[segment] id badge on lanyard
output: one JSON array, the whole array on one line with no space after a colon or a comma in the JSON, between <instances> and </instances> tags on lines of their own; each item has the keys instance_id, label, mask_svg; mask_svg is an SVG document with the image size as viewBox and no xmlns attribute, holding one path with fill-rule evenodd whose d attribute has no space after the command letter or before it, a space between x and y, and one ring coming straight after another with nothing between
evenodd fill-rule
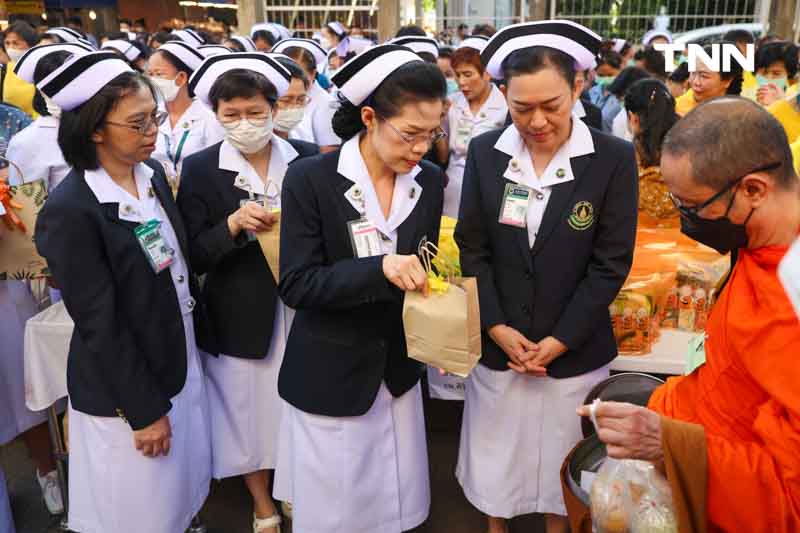
<instances>
[{"instance_id":1,"label":"id badge on lanyard","mask_svg":"<svg viewBox=\"0 0 800 533\"><path fill-rule=\"evenodd\" d=\"M179 176L178 167L181 160L182 152L186 141L190 134L190 130L186 129L184 132L177 146L175 153L173 154L171 150L171 139L170 135L165 135L165 139L167 147L167 155L172 164L175 176Z\"/></svg>"},{"instance_id":2,"label":"id badge on lanyard","mask_svg":"<svg viewBox=\"0 0 800 533\"><path fill-rule=\"evenodd\" d=\"M525 186L512 183L508 183L505 187L499 217L499 223L522 228L527 228L527 215L531 190Z\"/></svg>"},{"instance_id":3,"label":"id badge on lanyard","mask_svg":"<svg viewBox=\"0 0 800 533\"><path fill-rule=\"evenodd\" d=\"M370 220L363 218L348 222L348 228L350 235L351 241L356 258L367 258L383 254L382 244L378 229Z\"/></svg>"},{"instance_id":4,"label":"id badge on lanyard","mask_svg":"<svg viewBox=\"0 0 800 533\"><path fill-rule=\"evenodd\" d=\"M136 227L134 231L135 235L153 270L157 274L168 268L174 261L175 250L167 245L160 230L161 222L157 220L153 219Z\"/></svg>"},{"instance_id":5,"label":"id badge on lanyard","mask_svg":"<svg viewBox=\"0 0 800 533\"><path fill-rule=\"evenodd\" d=\"M455 133L455 145L454 147L456 151L463 154L467 152L469 141L473 134L473 130L474 126L472 120L466 117L462 117L457 123Z\"/></svg>"},{"instance_id":6,"label":"id badge on lanyard","mask_svg":"<svg viewBox=\"0 0 800 533\"><path fill-rule=\"evenodd\" d=\"M264 208L268 208L267 200L262 196L251 193L249 198L240 200L239 204L241 208L246 204L251 202L256 204ZM248 241L257 241L256 233L250 230L246 230Z\"/></svg>"}]
</instances>

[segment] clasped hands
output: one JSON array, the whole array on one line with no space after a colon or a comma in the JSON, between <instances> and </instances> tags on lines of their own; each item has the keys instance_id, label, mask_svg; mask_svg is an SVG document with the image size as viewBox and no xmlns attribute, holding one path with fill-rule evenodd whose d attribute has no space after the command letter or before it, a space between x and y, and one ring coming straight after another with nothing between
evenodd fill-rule
<instances>
[{"instance_id":1,"label":"clasped hands","mask_svg":"<svg viewBox=\"0 0 800 533\"><path fill-rule=\"evenodd\" d=\"M538 377L547 377L547 368L550 363L567 351L567 346L554 337L549 336L536 343L531 341L517 330L509 326L501 324L494 326L487 331L494 341L506 354L510 360L508 364L509 368L519 373L532 375Z\"/></svg>"}]
</instances>

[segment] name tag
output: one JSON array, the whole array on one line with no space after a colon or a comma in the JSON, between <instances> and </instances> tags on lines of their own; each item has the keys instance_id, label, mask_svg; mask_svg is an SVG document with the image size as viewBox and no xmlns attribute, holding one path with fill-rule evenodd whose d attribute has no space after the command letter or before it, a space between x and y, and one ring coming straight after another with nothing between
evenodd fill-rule
<instances>
[{"instance_id":1,"label":"name tag","mask_svg":"<svg viewBox=\"0 0 800 533\"><path fill-rule=\"evenodd\" d=\"M705 364L706 360L705 346L706 336L704 332L693 337L689 342L688 352L687 356L686 373L688 375L701 366Z\"/></svg>"},{"instance_id":2,"label":"name tag","mask_svg":"<svg viewBox=\"0 0 800 533\"><path fill-rule=\"evenodd\" d=\"M467 150L469 141L472 135L473 129L473 125L471 121L464 119L459 121L455 130L455 141L454 146L457 151L464 154Z\"/></svg>"},{"instance_id":3,"label":"name tag","mask_svg":"<svg viewBox=\"0 0 800 533\"><path fill-rule=\"evenodd\" d=\"M505 188L500 213L499 222L503 224L523 228L527 227L527 214L531 191L526 187L521 185L509 183Z\"/></svg>"},{"instance_id":4,"label":"name tag","mask_svg":"<svg viewBox=\"0 0 800 533\"><path fill-rule=\"evenodd\" d=\"M779 277L799 318L800 318L800 237L792 246L784 257L778 268Z\"/></svg>"},{"instance_id":5,"label":"name tag","mask_svg":"<svg viewBox=\"0 0 800 533\"><path fill-rule=\"evenodd\" d=\"M348 226L354 253L357 258L366 258L383 254L380 236L378 230L372 222L365 218L362 218L354 221L348 222Z\"/></svg>"},{"instance_id":6,"label":"name tag","mask_svg":"<svg viewBox=\"0 0 800 533\"><path fill-rule=\"evenodd\" d=\"M161 221L156 220L151 220L137 227L134 231L138 241L155 273L158 274L170 266L174 261L175 250L169 247L164 240L160 232Z\"/></svg>"}]
</instances>

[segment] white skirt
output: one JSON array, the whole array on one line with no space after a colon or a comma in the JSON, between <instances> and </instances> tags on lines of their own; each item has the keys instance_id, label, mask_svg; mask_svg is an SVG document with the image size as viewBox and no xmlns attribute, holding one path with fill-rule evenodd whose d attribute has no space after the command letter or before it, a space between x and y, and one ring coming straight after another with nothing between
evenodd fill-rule
<instances>
[{"instance_id":1,"label":"white skirt","mask_svg":"<svg viewBox=\"0 0 800 533\"><path fill-rule=\"evenodd\" d=\"M272 337L267 357L259 360L244 359L225 355L205 358L206 382L209 400L212 452L213 478L220 479L275 468L282 407L283 403L278 394L277 381L294 312L278 300Z\"/></svg>"},{"instance_id":2,"label":"white skirt","mask_svg":"<svg viewBox=\"0 0 800 533\"><path fill-rule=\"evenodd\" d=\"M0 533L14 533L15 530L11 511L6 482L2 468L0 466Z\"/></svg>"},{"instance_id":3,"label":"white skirt","mask_svg":"<svg viewBox=\"0 0 800 533\"><path fill-rule=\"evenodd\" d=\"M519 374L513 371L495 371L479 364L467 379L464 411L456 475L468 500L479 510L490 516L508 518L531 513L566 515L560 479L560 469L567 454L582 438L580 418L575 412L593 387L610 375L607 366L580 376L565 379L541 378Z\"/></svg>"},{"instance_id":4,"label":"white skirt","mask_svg":"<svg viewBox=\"0 0 800 533\"><path fill-rule=\"evenodd\" d=\"M36 301L24 282L14 280L0 281L0 445L7 443L32 427L46 421L46 412L31 412L25 404L24 349L24 332L26 321L38 312Z\"/></svg>"},{"instance_id":5,"label":"white skirt","mask_svg":"<svg viewBox=\"0 0 800 533\"><path fill-rule=\"evenodd\" d=\"M183 533L202 506L209 492L211 463L207 400L203 376L195 340L192 314L183 316L187 350L187 377L183 390L172 399L172 408L168 414L172 431L171 449L167 457L148 458L135 449L131 427L119 418L91 416L69 407L70 427L69 528L80 533Z\"/></svg>"},{"instance_id":6,"label":"white skirt","mask_svg":"<svg viewBox=\"0 0 800 533\"><path fill-rule=\"evenodd\" d=\"M376 400L364 416L339 418L308 414L287 404L284 408L274 492L276 499L293 503L293 533L398 533L418 527L428 516L430 505L429 472L421 391L419 384L401 397L393 399L385 384L381 384Z\"/></svg>"}]
</instances>

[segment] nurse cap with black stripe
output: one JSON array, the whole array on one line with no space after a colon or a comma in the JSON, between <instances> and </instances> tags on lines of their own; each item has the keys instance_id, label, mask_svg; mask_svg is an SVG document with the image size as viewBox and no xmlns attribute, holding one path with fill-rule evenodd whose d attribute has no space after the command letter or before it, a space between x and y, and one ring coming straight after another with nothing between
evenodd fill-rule
<instances>
[{"instance_id":1,"label":"nurse cap with black stripe","mask_svg":"<svg viewBox=\"0 0 800 533\"><path fill-rule=\"evenodd\" d=\"M240 36L231 36L229 39L238 43L243 47L245 52L257 52L257 47L253 41L250 37Z\"/></svg>"},{"instance_id":2,"label":"nurse cap with black stripe","mask_svg":"<svg viewBox=\"0 0 800 533\"><path fill-rule=\"evenodd\" d=\"M192 72L198 69L206 57L197 49L181 41L168 41L160 46L154 53L159 52L168 52L185 64Z\"/></svg>"},{"instance_id":3,"label":"nurse cap with black stripe","mask_svg":"<svg viewBox=\"0 0 800 533\"><path fill-rule=\"evenodd\" d=\"M34 83L34 74L39 61L50 54L57 52L67 52L71 54L76 54L83 55L94 51L92 46L77 42L72 43L48 44L35 46L26 51L24 55L19 59L14 68L14 73L21 79L29 83Z\"/></svg>"},{"instance_id":4,"label":"nurse cap with black stripe","mask_svg":"<svg viewBox=\"0 0 800 533\"><path fill-rule=\"evenodd\" d=\"M198 47L197 49L205 58L221 54L230 54L235 52L226 46L213 44L211 45L203 45Z\"/></svg>"},{"instance_id":5,"label":"nurse cap with black stripe","mask_svg":"<svg viewBox=\"0 0 800 533\"><path fill-rule=\"evenodd\" d=\"M439 54L439 49L438 42L433 38L418 36L404 36L395 38L389 41L389 43L407 47L416 53L425 52L429 53L438 59Z\"/></svg>"},{"instance_id":6,"label":"nurse cap with black stripe","mask_svg":"<svg viewBox=\"0 0 800 533\"><path fill-rule=\"evenodd\" d=\"M311 53L316 64L324 63L327 58L327 53L318 43L310 39L294 38L285 39L276 44L271 51L275 53L279 53L283 54L289 48L296 47L304 49Z\"/></svg>"},{"instance_id":7,"label":"nurse cap with black stripe","mask_svg":"<svg viewBox=\"0 0 800 533\"><path fill-rule=\"evenodd\" d=\"M378 87L389 75L402 66L408 63L423 61L416 53L403 46L392 44L385 44L373 47L362 54L350 60L332 77L331 81L339 90L339 94L355 106L360 106Z\"/></svg>"},{"instance_id":8,"label":"nurse cap with black stripe","mask_svg":"<svg viewBox=\"0 0 800 533\"><path fill-rule=\"evenodd\" d=\"M45 36L50 35L56 36L66 43L80 43L92 45L90 42L84 38L82 34L68 27L55 27L47 30L44 34Z\"/></svg>"},{"instance_id":9,"label":"nurse cap with black stripe","mask_svg":"<svg viewBox=\"0 0 800 533\"><path fill-rule=\"evenodd\" d=\"M175 36L185 43L191 46L196 47L206 44L205 40L200 34L195 31L191 29L184 29L180 30L173 30L171 34Z\"/></svg>"},{"instance_id":10,"label":"nurse cap with black stripe","mask_svg":"<svg viewBox=\"0 0 800 533\"><path fill-rule=\"evenodd\" d=\"M122 74L129 72L135 73L128 63L112 52L104 51L100 51L74 56L38 84L38 88L57 105L63 110L70 111L84 104L94 96L110 82Z\"/></svg>"},{"instance_id":11,"label":"nurse cap with black stripe","mask_svg":"<svg viewBox=\"0 0 800 533\"><path fill-rule=\"evenodd\" d=\"M121 40L111 40L107 41L102 45L101 50L107 50L112 49L117 51L123 55L129 62L135 62L141 55L141 50L129 41Z\"/></svg>"},{"instance_id":12,"label":"nurse cap with black stripe","mask_svg":"<svg viewBox=\"0 0 800 533\"><path fill-rule=\"evenodd\" d=\"M481 59L488 73L495 79L503 79L503 63L514 51L541 46L552 48L564 52L573 58L577 71L591 68L599 51L602 40L600 36L582 25L567 20L548 20L517 24L503 28L490 39L481 55Z\"/></svg>"},{"instance_id":13,"label":"nurse cap with black stripe","mask_svg":"<svg viewBox=\"0 0 800 533\"><path fill-rule=\"evenodd\" d=\"M471 36L465 37L463 41L458 45L457 49L466 48L471 48L476 50L481 53L485 48L490 38L482 35L473 35Z\"/></svg>"},{"instance_id":14,"label":"nurse cap with black stripe","mask_svg":"<svg viewBox=\"0 0 800 533\"><path fill-rule=\"evenodd\" d=\"M261 53L236 52L236 53L216 55L206 58L199 68L191 76L188 87L190 96L196 96L205 104L210 106L209 94L214 84L221 76L230 71L240 69L249 70L265 76L276 88L277 96L281 97L287 92L291 79L291 74L286 68L268 55Z\"/></svg>"}]
</instances>

